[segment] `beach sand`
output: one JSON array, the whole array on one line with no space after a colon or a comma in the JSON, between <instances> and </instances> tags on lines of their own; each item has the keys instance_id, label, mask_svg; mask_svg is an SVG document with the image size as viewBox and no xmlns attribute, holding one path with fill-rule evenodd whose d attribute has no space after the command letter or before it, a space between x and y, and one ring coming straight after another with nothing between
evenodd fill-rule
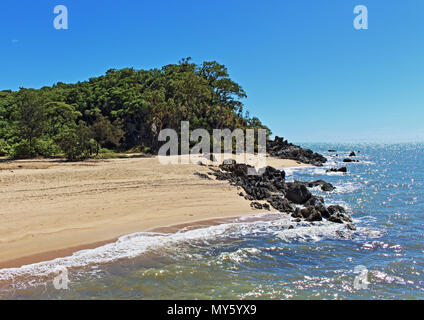
<instances>
[{"instance_id":1,"label":"beach sand","mask_svg":"<svg viewBox=\"0 0 424 320\"><path fill-rule=\"evenodd\" d=\"M122 235L176 225L189 224L196 221L245 215L262 212L250 208L250 202L239 196L239 190L225 181L207 180L195 175L194 172L205 173L211 171L208 167L195 164L162 165L156 157L101 160L91 160L73 163L56 160L36 160L4 161L0 162L0 268L19 266L69 255L76 251L96 247L115 240ZM267 164L277 168L295 167L305 165L296 161L271 158L267 158Z\"/></svg>"}]
</instances>

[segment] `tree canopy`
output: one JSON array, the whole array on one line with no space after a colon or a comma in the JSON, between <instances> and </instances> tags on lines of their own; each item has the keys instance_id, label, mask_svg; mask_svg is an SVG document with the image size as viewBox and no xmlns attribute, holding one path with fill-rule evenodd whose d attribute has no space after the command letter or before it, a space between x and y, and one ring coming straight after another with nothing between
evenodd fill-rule
<instances>
[{"instance_id":1,"label":"tree canopy","mask_svg":"<svg viewBox=\"0 0 424 320\"><path fill-rule=\"evenodd\" d=\"M216 62L204 62L199 65L192 62L190 58L184 58L177 64L166 65L160 69L138 70L131 68L108 70L105 75L73 84L58 83L50 87L44 87L38 90L22 88L18 91L0 91L0 155L7 155L18 158L50 155L64 153L70 160L88 156L103 147L115 150L157 150L159 131L165 128L174 129L179 133L181 121L190 121L190 131L202 127L210 132L214 129L256 129L263 128L269 130L257 117L250 118L249 113L244 111L242 99L247 96L242 87L230 78L226 67Z\"/></svg>"}]
</instances>

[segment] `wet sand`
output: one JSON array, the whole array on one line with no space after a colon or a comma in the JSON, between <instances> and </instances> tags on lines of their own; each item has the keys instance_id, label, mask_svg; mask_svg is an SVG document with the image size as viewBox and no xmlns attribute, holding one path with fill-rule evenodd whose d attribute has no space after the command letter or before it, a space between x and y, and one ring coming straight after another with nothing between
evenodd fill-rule
<instances>
[{"instance_id":1,"label":"wet sand","mask_svg":"<svg viewBox=\"0 0 424 320\"><path fill-rule=\"evenodd\" d=\"M185 226L199 225L199 221L209 220L208 224L213 223L222 223L227 218L262 212L250 208L250 202L239 196L240 190L230 185L225 181L207 180L195 175L195 172L207 174L209 167L194 164L162 165L157 158L147 158L96 160L72 163L55 160L0 161L0 268L20 266L70 255L79 250L93 248L115 241L119 236L142 231L164 231L171 232ZM284 168L304 165L295 161L272 158L267 158L267 164L277 168Z\"/></svg>"}]
</instances>

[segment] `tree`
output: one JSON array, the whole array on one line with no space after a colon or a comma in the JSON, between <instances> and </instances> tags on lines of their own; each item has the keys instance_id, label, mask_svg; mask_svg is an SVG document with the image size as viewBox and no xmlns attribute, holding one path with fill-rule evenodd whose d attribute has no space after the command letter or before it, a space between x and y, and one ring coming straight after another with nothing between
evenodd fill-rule
<instances>
[{"instance_id":1,"label":"tree","mask_svg":"<svg viewBox=\"0 0 424 320\"><path fill-rule=\"evenodd\" d=\"M124 131L122 130L119 122L115 122L112 124L109 119L103 116L99 116L96 120L91 127L92 135L93 138L96 142L96 154L98 154L101 147L106 144L109 143L115 146L119 146L121 140L124 135Z\"/></svg>"},{"instance_id":2,"label":"tree","mask_svg":"<svg viewBox=\"0 0 424 320\"><path fill-rule=\"evenodd\" d=\"M27 141L28 145L29 156L33 156L36 155L35 146L36 140L44 134L47 126L47 117L46 110L44 107L44 99L34 90L21 89L19 98L16 119L17 117L17 133L21 140Z\"/></svg>"},{"instance_id":3,"label":"tree","mask_svg":"<svg viewBox=\"0 0 424 320\"><path fill-rule=\"evenodd\" d=\"M79 124L73 128L67 128L62 131L55 139L56 142L60 147L63 151L67 159L72 161L86 159L92 154L95 147L95 142L92 138L92 133L89 127L83 121L79 121Z\"/></svg>"}]
</instances>

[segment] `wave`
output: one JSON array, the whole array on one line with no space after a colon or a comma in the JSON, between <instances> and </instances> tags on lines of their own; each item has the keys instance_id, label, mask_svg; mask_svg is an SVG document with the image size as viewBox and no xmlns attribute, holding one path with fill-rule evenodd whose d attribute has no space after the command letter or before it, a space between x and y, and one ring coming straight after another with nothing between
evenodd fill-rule
<instances>
[{"instance_id":1,"label":"wave","mask_svg":"<svg viewBox=\"0 0 424 320\"><path fill-rule=\"evenodd\" d=\"M246 217L242 217L228 223L172 233L140 232L122 236L116 242L104 245L94 249L81 250L70 256L24 266L17 268L9 268L0 270L0 287L2 281L9 281L19 279L51 277L56 272L58 267L64 267L68 269L81 268L91 265L96 265L108 263L123 259L131 259L148 252L161 251L189 245L208 245L212 242L223 240L242 239L249 237L271 236L287 242L298 241L318 241L328 238L351 238L354 232L347 229L342 225L331 223L327 221L311 223L305 222L296 222L287 214L275 213L264 213ZM253 250L247 249L226 257L235 261L247 254L256 254Z\"/></svg>"}]
</instances>

